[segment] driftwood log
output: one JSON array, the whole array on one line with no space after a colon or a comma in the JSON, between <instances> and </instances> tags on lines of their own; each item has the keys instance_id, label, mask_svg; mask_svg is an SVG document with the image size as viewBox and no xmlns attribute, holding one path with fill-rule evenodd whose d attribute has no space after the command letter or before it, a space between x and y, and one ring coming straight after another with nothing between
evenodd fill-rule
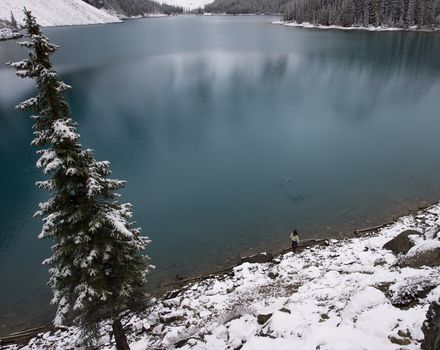
<instances>
[{"instance_id":1,"label":"driftwood log","mask_svg":"<svg viewBox=\"0 0 440 350\"><path fill-rule=\"evenodd\" d=\"M28 329L18 332L12 333L8 336L0 338L0 345L15 344L27 344L31 338L35 337L38 334L44 332L51 331L55 331L56 329L55 327L45 325L47 326L41 326Z\"/></svg>"},{"instance_id":2,"label":"driftwood log","mask_svg":"<svg viewBox=\"0 0 440 350\"><path fill-rule=\"evenodd\" d=\"M394 221L391 222L388 222L380 225L369 227L361 229L355 230L354 233L357 236L361 234L364 234L369 232L376 231L387 226L393 225Z\"/></svg>"},{"instance_id":3,"label":"driftwood log","mask_svg":"<svg viewBox=\"0 0 440 350\"><path fill-rule=\"evenodd\" d=\"M226 267L207 274L204 274L184 279L179 280L174 282L164 284L162 287L166 289L173 287L181 286L189 283L196 282L209 278L218 277L218 276L232 271L236 267L240 265L239 263L232 266ZM298 249L299 251L305 247L317 245L321 245L328 241L327 239L308 239L299 242ZM279 256L291 251L291 248L286 248L272 255L275 257Z\"/></svg>"}]
</instances>

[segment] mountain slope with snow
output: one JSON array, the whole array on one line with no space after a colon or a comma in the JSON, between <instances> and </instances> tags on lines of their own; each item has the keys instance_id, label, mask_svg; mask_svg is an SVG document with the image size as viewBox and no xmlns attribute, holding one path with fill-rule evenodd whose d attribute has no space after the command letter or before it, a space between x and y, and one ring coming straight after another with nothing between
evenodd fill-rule
<instances>
[{"instance_id":1,"label":"mountain slope with snow","mask_svg":"<svg viewBox=\"0 0 440 350\"><path fill-rule=\"evenodd\" d=\"M11 10L19 23L23 23L23 8L25 7L33 13L40 25L45 26L78 25L119 22L120 20L116 17L103 10L98 9L80 0L0 0L0 18L10 18Z\"/></svg>"}]
</instances>

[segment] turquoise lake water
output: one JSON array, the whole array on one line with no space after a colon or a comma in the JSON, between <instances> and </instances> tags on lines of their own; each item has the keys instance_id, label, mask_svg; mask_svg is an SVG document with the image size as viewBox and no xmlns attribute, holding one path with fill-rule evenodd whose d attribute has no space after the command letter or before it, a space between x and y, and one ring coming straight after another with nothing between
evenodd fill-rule
<instances>
[{"instance_id":1,"label":"turquoise lake water","mask_svg":"<svg viewBox=\"0 0 440 350\"><path fill-rule=\"evenodd\" d=\"M114 176L129 181L122 200L133 203L136 221L153 241L148 252L157 268L151 276L152 287L174 279L175 274L191 275L235 263L241 255L287 246L289 231L296 226L304 237L328 237L348 234L356 229L387 221L409 209L440 197L440 38L439 34L392 32L381 33L291 28L270 24L276 18L261 16L240 17L180 17L133 20L121 24L51 28L44 30L61 48L53 60L63 80L74 87L68 96L74 118L79 122L82 144L95 150L98 159L111 161ZM0 277L0 333L50 320L51 311L48 306L47 269L39 263L50 254L50 242L36 240L42 223L31 216L47 195L33 185L43 177L35 168L36 154L30 143L32 138L31 121L25 113L13 110L14 105L33 94L33 82L18 79L8 67L0 65ZM22 59L26 53L12 41L0 43L0 62Z\"/></svg>"}]
</instances>

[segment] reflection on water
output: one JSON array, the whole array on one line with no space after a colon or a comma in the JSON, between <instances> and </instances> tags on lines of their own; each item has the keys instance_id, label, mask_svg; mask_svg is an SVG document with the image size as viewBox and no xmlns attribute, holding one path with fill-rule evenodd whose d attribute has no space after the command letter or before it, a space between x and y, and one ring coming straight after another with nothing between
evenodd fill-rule
<instances>
[{"instance_id":1,"label":"reflection on water","mask_svg":"<svg viewBox=\"0 0 440 350\"><path fill-rule=\"evenodd\" d=\"M423 201L439 197L438 162L439 99L440 44L438 35L414 33L374 33L306 30L270 25L270 18L259 17L239 18L216 18L177 18L131 21L118 25L50 29L47 34L63 47L55 59L65 81L75 87L69 97L74 117L78 120L84 146L95 148L98 159L110 159L115 176L129 181L122 198L134 204L136 221L153 240L150 253L157 268L151 277L153 285L173 277L176 273L187 274L234 262L243 254L285 244L287 233L295 225L305 237L318 236L328 237L386 220ZM17 316L47 317L46 269L38 264L49 252L49 243L35 240L41 224L30 217L38 204L46 195L32 186L42 175L34 169L35 155L29 144L32 137L31 122L22 114L12 109L16 103L32 94L32 83L17 80L11 71L0 68L0 154L2 165L0 197L0 273L7 288L0 291L0 323L17 323ZM21 58L24 52L7 42L0 45L0 62Z\"/></svg>"}]
</instances>

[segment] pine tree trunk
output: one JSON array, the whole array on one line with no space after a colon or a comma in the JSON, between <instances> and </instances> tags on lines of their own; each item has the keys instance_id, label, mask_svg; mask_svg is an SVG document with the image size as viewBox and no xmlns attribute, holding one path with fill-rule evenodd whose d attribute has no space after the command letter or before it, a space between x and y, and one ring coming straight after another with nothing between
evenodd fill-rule
<instances>
[{"instance_id":1,"label":"pine tree trunk","mask_svg":"<svg viewBox=\"0 0 440 350\"><path fill-rule=\"evenodd\" d=\"M116 344L116 349L119 350L130 350L125 333L124 332L121 322L119 318L113 320L112 329L113 327L113 333L115 338Z\"/></svg>"}]
</instances>

